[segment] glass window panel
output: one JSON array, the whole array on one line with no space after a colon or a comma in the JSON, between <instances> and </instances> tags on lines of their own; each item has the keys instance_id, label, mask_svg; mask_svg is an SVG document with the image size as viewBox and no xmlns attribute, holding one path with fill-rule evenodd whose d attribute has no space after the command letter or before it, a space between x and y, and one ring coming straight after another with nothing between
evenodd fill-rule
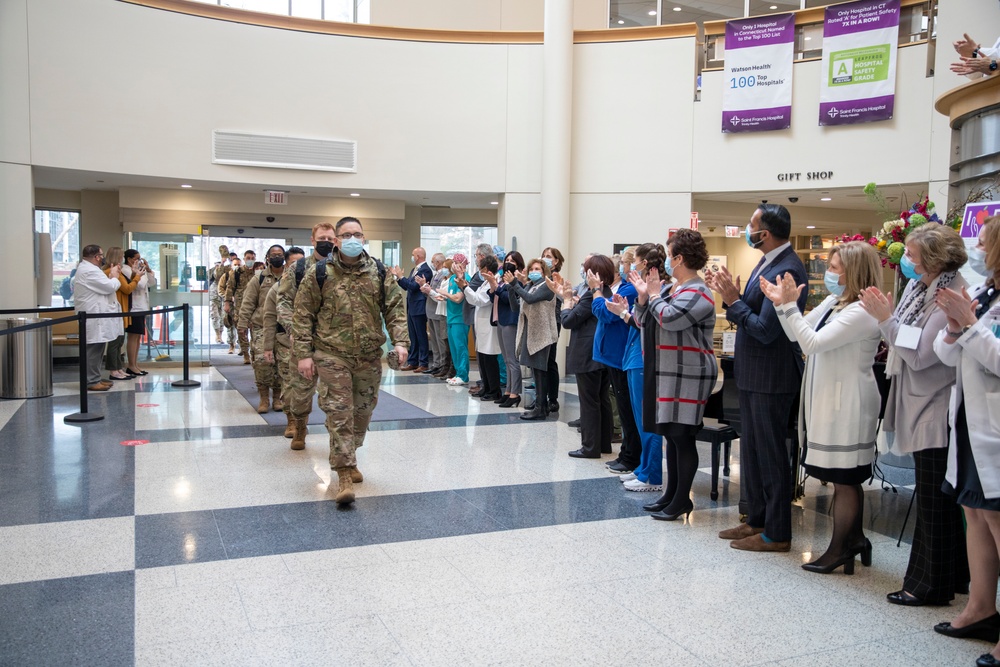
<instances>
[{"instance_id":1,"label":"glass window panel","mask_svg":"<svg viewBox=\"0 0 1000 667\"><path fill-rule=\"evenodd\" d=\"M314 19L322 19L323 15L322 0L292 0L292 16Z\"/></svg>"},{"instance_id":2,"label":"glass window panel","mask_svg":"<svg viewBox=\"0 0 1000 667\"><path fill-rule=\"evenodd\" d=\"M798 0L750 0L750 16L754 16L800 10L800 4Z\"/></svg>"},{"instance_id":3,"label":"glass window panel","mask_svg":"<svg viewBox=\"0 0 1000 667\"><path fill-rule=\"evenodd\" d=\"M289 15L289 0L220 0L221 5L240 9L284 15Z\"/></svg>"},{"instance_id":4,"label":"glass window panel","mask_svg":"<svg viewBox=\"0 0 1000 667\"><path fill-rule=\"evenodd\" d=\"M822 58L823 31L823 23L809 24L796 27L795 55L795 59Z\"/></svg>"},{"instance_id":5,"label":"glass window panel","mask_svg":"<svg viewBox=\"0 0 1000 667\"><path fill-rule=\"evenodd\" d=\"M610 0L610 11L609 26L613 28L620 27L653 26L658 24L657 9L657 0Z\"/></svg>"},{"instance_id":6,"label":"glass window panel","mask_svg":"<svg viewBox=\"0 0 1000 667\"><path fill-rule=\"evenodd\" d=\"M73 211L35 210L35 231L41 233L49 233L51 242L53 279L52 284L53 293L52 302L53 307L73 305L71 286L69 282L80 260L79 225L80 213Z\"/></svg>"},{"instance_id":7,"label":"glass window panel","mask_svg":"<svg viewBox=\"0 0 1000 667\"><path fill-rule=\"evenodd\" d=\"M661 6L662 16L659 24L700 23L744 17L744 0L715 0L708 2L689 0L662 0Z\"/></svg>"},{"instance_id":8,"label":"glass window panel","mask_svg":"<svg viewBox=\"0 0 1000 667\"><path fill-rule=\"evenodd\" d=\"M327 20L343 22L353 22L354 8L354 0L324 0L325 4L324 17Z\"/></svg>"},{"instance_id":9,"label":"glass window panel","mask_svg":"<svg viewBox=\"0 0 1000 667\"><path fill-rule=\"evenodd\" d=\"M421 246L426 250L428 258L439 251L450 258L456 253L461 253L471 260L474 256L476 246L481 243L497 244L497 227L449 226L421 226Z\"/></svg>"},{"instance_id":10,"label":"glass window panel","mask_svg":"<svg viewBox=\"0 0 1000 667\"><path fill-rule=\"evenodd\" d=\"M356 8L357 8L356 22L360 24L370 24L371 20L371 9L370 0L357 0Z\"/></svg>"}]
</instances>

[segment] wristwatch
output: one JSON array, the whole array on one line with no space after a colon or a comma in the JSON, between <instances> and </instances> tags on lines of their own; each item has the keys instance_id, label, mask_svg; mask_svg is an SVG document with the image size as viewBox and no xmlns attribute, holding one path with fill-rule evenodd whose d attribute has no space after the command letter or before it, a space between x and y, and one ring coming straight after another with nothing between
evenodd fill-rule
<instances>
[{"instance_id":1,"label":"wristwatch","mask_svg":"<svg viewBox=\"0 0 1000 667\"><path fill-rule=\"evenodd\" d=\"M998 65L997 61L994 59L990 61L989 69L991 72L995 71L998 69Z\"/></svg>"},{"instance_id":2,"label":"wristwatch","mask_svg":"<svg viewBox=\"0 0 1000 667\"><path fill-rule=\"evenodd\" d=\"M619 314L620 320L621 318L624 322L628 317L629 315L628 311L623 311Z\"/></svg>"},{"instance_id":3,"label":"wristwatch","mask_svg":"<svg viewBox=\"0 0 1000 667\"><path fill-rule=\"evenodd\" d=\"M960 338L970 330L974 325L966 325L956 332L948 330L945 332L950 336L954 338Z\"/></svg>"}]
</instances>

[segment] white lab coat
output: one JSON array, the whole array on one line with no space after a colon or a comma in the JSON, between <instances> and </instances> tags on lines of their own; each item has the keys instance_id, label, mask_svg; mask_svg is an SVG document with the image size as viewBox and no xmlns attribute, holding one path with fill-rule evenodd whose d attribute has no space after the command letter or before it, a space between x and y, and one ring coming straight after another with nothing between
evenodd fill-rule
<instances>
[{"instance_id":1,"label":"white lab coat","mask_svg":"<svg viewBox=\"0 0 1000 667\"><path fill-rule=\"evenodd\" d=\"M955 421L960 402L964 399L966 418L973 456L985 497L989 499L1000 498L1000 339L993 329L1000 331L1000 304L993 306L976 324L953 344L946 343L943 329L934 342L934 349L943 363L957 368L956 383L952 389L949 413L951 430L946 479L953 487L957 486L957 457ZM973 301L986 290L982 286L972 294Z\"/></svg>"},{"instance_id":2,"label":"white lab coat","mask_svg":"<svg viewBox=\"0 0 1000 667\"><path fill-rule=\"evenodd\" d=\"M141 311L150 310L149 291L156 288L156 279L153 271L148 271L140 279L132 293L131 311ZM130 281L133 274L133 269L125 263L122 268L122 274ZM217 284L212 282L213 289Z\"/></svg>"},{"instance_id":3,"label":"white lab coat","mask_svg":"<svg viewBox=\"0 0 1000 667\"><path fill-rule=\"evenodd\" d=\"M110 278L99 268L88 261L82 260L73 279L75 311L91 314L121 312L115 293L120 287L119 278ZM87 344L97 344L113 341L124 333L123 318L102 318L87 321Z\"/></svg>"},{"instance_id":4,"label":"white lab coat","mask_svg":"<svg viewBox=\"0 0 1000 667\"><path fill-rule=\"evenodd\" d=\"M467 303L475 307L474 320L477 352L492 355L497 355L501 353L499 345L498 329L490 324L493 306L493 299L489 292L489 283L484 280L483 284L475 291L470 287L463 288Z\"/></svg>"}]
</instances>

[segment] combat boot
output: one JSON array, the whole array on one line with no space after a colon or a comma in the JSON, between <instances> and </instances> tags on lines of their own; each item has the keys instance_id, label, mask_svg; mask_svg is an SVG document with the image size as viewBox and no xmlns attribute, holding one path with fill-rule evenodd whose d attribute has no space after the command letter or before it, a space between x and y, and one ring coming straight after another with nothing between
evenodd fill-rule
<instances>
[{"instance_id":1,"label":"combat boot","mask_svg":"<svg viewBox=\"0 0 1000 667\"><path fill-rule=\"evenodd\" d=\"M301 417L291 416L291 422L293 431L292 440L290 446L292 450L301 450L305 449L305 439L308 433L307 425L305 417Z\"/></svg>"},{"instance_id":2,"label":"combat boot","mask_svg":"<svg viewBox=\"0 0 1000 667\"><path fill-rule=\"evenodd\" d=\"M359 470L357 466L351 466L350 469L351 478L353 483L358 484L364 482L364 477L360 470Z\"/></svg>"},{"instance_id":3,"label":"combat boot","mask_svg":"<svg viewBox=\"0 0 1000 667\"><path fill-rule=\"evenodd\" d=\"M249 353L245 351L243 354L244 362L243 360L243 365L250 365L251 361Z\"/></svg>"},{"instance_id":4,"label":"combat boot","mask_svg":"<svg viewBox=\"0 0 1000 667\"><path fill-rule=\"evenodd\" d=\"M352 504L355 500L355 496L350 468L337 468L339 484L339 488L334 501L339 504Z\"/></svg>"},{"instance_id":5,"label":"combat boot","mask_svg":"<svg viewBox=\"0 0 1000 667\"><path fill-rule=\"evenodd\" d=\"M258 385L260 401L256 411L260 414L264 414L268 412L270 400L269 388L263 385Z\"/></svg>"},{"instance_id":6,"label":"combat boot","mask_svg":"<svg viewBox=\"0 0 1000 667\"><path fill-rule=\"evenodd\" d=\"M277 412L283 411L284 405L282 391L279 389L272 389L273 396L272 409Z\"/></svg>"},{"instance_id":7,"label":"combat boot","mask_svg":"<svg viewBox=\"0 0 1000 667\"><path fill-rule=\"evenodd\" d=\"M288 438L292 438L295 433L294 419L291 414L286 412L286 416L287 424L282 437Z\"/></svg>"}]
</instances>

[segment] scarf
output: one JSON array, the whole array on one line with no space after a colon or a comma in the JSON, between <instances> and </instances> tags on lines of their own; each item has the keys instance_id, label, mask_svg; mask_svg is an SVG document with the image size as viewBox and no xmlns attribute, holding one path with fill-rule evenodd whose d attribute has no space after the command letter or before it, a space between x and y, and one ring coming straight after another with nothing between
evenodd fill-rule
<instances>
[{"instance_id":1,"label":"scarf","mask_svg":"<svg viewBox=\"0 0 1000 667\"><path fill-rule=\"evenodd\" d=\"M935 306L935 298L938 290L948 288L956 276L957 272L942 272L929 286L919 280L912 280L905 290L894 314L895 318L900 325L912 326L917 322L923 320ZM886 376L890 377L901 373L903 360L898 354L893 340L889 342L889 350L886 365Z\"/></svg>"}]
</instances>

